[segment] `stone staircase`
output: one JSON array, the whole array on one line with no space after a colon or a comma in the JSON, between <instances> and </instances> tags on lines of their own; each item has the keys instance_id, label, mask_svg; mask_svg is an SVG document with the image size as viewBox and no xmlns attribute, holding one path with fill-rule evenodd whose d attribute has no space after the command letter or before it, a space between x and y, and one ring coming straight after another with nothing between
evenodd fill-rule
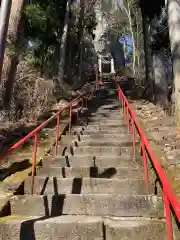
<instances>
[{"instance_id":1,"label":"stone staircase","mask_svg":"<svg viewBox=\"0 0 180 240\"><path fill-rule=\"evenodd\" d=\"M58 240L62 239L79 240L167 240L166 224L164 218L164 212L162 202L160 197L153 195L147 195L143 175L143 169L140 163L140 155L133 159L131 137L127 132L122 115L120 113L120 107L116 98L112 97L108 101L102 100L97 102L97 100L92 101L90 105L90 116L88 126L77 126L73 129L72 136L65 135L61 137L60 145L65 149L56 157L44 161L43 166L38 172L35 178L34 191L34 195L30 195L31 176L24 182L24 195L16 195L10 200L11 215L0 219L0 240Z\"/></svg>"}]
</instances>

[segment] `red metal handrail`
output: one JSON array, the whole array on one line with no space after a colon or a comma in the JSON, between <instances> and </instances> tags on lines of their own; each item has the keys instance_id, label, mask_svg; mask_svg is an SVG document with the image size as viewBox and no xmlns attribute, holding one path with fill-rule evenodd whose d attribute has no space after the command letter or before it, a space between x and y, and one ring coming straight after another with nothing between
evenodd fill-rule
<instances>
[{"instance_id":1,"label":"red metal handrail","mask_svg":"<svg viewBox=\"0 0 180 240\"><path fill-rule=\"evenodd\" d=\"M128 128L128 133L130 130L129 126L130 124L129 120L131 121L132 135L132 141L134 157L135 157L136 152L136 148L135 139L136 129L140 138L141 146L142 156L144 163L144 171L145 181L147 188L148 194L150 190L149 187L148 169L147 162L147 153L149 157L149 158L153 165L160 180L162 187L164 204L166 216L166 222L167 226L168 240L173 240L172 220L171 217L171 208L172 208L175 214L178 221L180 222L180 203L177 199L173 193L172 188L168 181L168 180L164 171L161 167L159 160L154 154L150 146L150 144L141 127L136 117L134 112L131 107L127 99L121 89L118 83L117 85L116 83L119 99L121 102L122 107L122 111L124 115L125 123L126 123Z\"/></svg>"},{"instance_id":2,"label":"red metal handrail","mask_svg":"<svg viewBox=\"0 0 180 240\"><path fill-rule=\"evenodd\" d=\"M68 120L69 128L69 132L71 135L71 123L72 119L73 103L77 102L77 101L87 97L89 100L90 95L93 95L95 89L93 88L91 89L90 87L90 91L86 92L85 92L81 94L70 102L64 108L60 110L55 114L41 124L19 141L9 148L7 152L0 156L0 161L2 160L16 150L21 146L27 142L29 140L34 137L34 147L32 159L32 171L31 178L32 176L31 190L31 194L33 194L34 185L34 181L36 166L37 145L38 139L38 135L39 131L49 124L52 120L56 119L57 120L56 125L55 147L55 153L57 156L58 150L58 145L60 130L60 117L61 113L69 109L69 115Z\"/></svg>"}]
</instances>

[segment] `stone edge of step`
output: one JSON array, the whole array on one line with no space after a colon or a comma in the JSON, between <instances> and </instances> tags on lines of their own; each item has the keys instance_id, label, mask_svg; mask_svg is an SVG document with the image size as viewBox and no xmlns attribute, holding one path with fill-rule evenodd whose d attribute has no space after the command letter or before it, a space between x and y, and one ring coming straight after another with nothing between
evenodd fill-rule
<instances>
[{"instance_id":1,"label":"stone edge of step","mask_svg":"<svg viewBox=\"0 0 180 240\"><path fill-rule=\"evenodd\" d=\"M166 235L166 224L164 220L153 219L147 218L137 218L110 217L86 216L80 215L82 216L67 215L69 216L61 216L42 220L38 218L17 219L17 216L12 216L12 219L3 219L0 228L0 238L7 240L19 240L19 236L32 236L33 235L42 239L48 239L57 236L58 233L58 240L59 238L59 234L63 234L63 239L71 239L68 237L77 236L75 237L85 235L88 240L93 238L102 240L106 239L109 234L113 236L113 240L115 231L116 231L116 240L120 233L125 237L127 233L133 233L133 236L140 237L140 233L147 234L149 232L144 232L144 228L149 229L156 228L156 234L159 233L164 236ZM90 238L87 238L89 234L90 232Z\"/></svg>"},{"instance_id":2,"label":"stone edge of step","mask_svg":"<svg viewBox=\"0 0 180 240\"><path fill-rule=\"evenodd\" d=\"M41 194L42 189L45 188L52 187L52 191L49 192L51 195L53 190L54 193L54 184L59 185L59 189L61 186L61 184L65 184L65 186L69 188L69 190L73 191L73 184L80 185L80 189L84 187L85 189L89 187L90 188L95 188L104 184L109 188L112 187L116 187L119 183L119 186L124 186L128 184L133 188L132 184L135 184L133 189L139 189L139 185L141 185L141 193L146 193L146 188L143 179L132 179L134 178L119 179L93 178L88 177L82 178L62 178L54 177L36 176L34 182L34 193L37 194ZM26 194L30 194L30 188L32 181L31 177L29 177L25 180L24 187L24 193ZM96 194L100 194L98 191ZM82 193L84 192L79 192Z\"/></svg>"},{"instance_id":3,"label":"stone edge of step","mask_svg":"<svg viewBox=\"0 0 180 240\"><path fill-rule=\"evenodd\" d=\"M46 216L46 209L52 208L51 204L56 202L60 204L63 200L63 206L57 205L58 209L60 208L63 214L61 215L82 215L87 214L87 216L107 216L136 217L145 217L160 218L164 218L164 210L162 202L162 198L154 195L131 195L109 194L61 194L57 195L17 195L12 197L10 202L11 206L11 213L17 215L23 215L30 216L28 215L42 216ZM107 208L102 207L105 203L111 206L111 210L107 210ZM32 211L35 211L33 215L30 208L31 205L37 207ZM56 211L55 217L57 214L57 210L51 209L53 215ZM53 216L49 212L47 216ZM46 207L44 206L45 202L46 200ZM92 207L92 202L94 203ZM96 205L99 204L99 207Z\"/></svg>"}]
</instances>

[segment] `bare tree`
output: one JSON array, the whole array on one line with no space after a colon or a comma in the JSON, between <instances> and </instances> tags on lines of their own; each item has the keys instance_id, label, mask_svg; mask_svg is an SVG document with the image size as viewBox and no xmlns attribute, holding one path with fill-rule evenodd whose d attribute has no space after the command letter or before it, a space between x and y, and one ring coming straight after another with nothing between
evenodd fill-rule
<instances>
[{"instance_id":1,"label":"bare tree","mask_svg":"<svg viewBox=\"0 0 180 240\"><path fill-rule=\"evenodd\" d=\"M133 10L134 2L131 0L125 0L123 5L123 9L124 9L127 16L128 17L129 25L130 30L132 39L133 53L133 67L134 77L136 74L135 68L136 62L136 50L135 39L133 25Z\"/></svg>"},{"instance_id":2,"label":"bare tree","mask_svg":"<svg viewBox=\"0 0 180 240\"><path fill-rule=\"evenodd\" d=\"M2 0L4 1L0 1L0 78L1 76L2 70L4 57L6 42L7 33L8 29L10 13L11 10L12 0Z\"/></svg>"},{"instance_id":3,"label":"bare tree","mask_svg":"<svg viewBox=\"0 0 180 240\"><path fill-rule=\"evenodd\" d=\"M143 28L144 44L145 62L146 80L146 85L147 93L149 98L152 99L153 95L153 86L151 70L152 65L151 62L151 54L149 44L149 24L148 19L142 8L142 24Z\"/></svg>"},{"instance_id":4,"label":"bare tree","mask_svg":"<svg viewBox=\"0 0 180 240\"><path fill-rule=\"evenodd\" d=\"M167 103L167 95L168 85L166 76L165 61L165 53L163 48L160 48L162 49L153 52L153 58L152 56L153 62L154 80L154 88L155 102L162 107L166 107Z\"/></svg>"},{"instance_id":5,"label":"bare tree","mask_svg":"<svg viewBox=\"0 0 180 240\"><path fill-rule=\"evenodd\" d=\"M3 107L8 110L10 106L12 90L15 79L15 77L19 60L20 54L23 48L25 42L24 41L24 35L23 37L24 29L24 23L23 12L25 5L27 2L27 0L18 0L20 1L12 0L12 5L10 17L8 32L8 37L7 41L8 41L6 53L6 58L4 62L2 77L4 93L3 96Z\"/></svg>"},{"instance_id":6,"label":"bare tree","mask_svg":"<svg viewBox=\"0 0 180 240\"><path fill-rule=\"evenodd\" d=\"M169 36L170 37L171 49L173 65L174 83L174 93L173 95L175 108L175 112L177 124L178 128L180 125L180 30L180 1L174 0L167 0L168 16Z\"/></svg>"},{"instance_id":7,"label":"bare tree","mask_svg":"<svg viewBox=\"0 0 180 240\"><path fill-rule=\"evenodd\" d=\"M60 52L59 57L59 68L58 79L58 83L64 91L68 91L69 90L69 86L68 85L64 80L64 70L66 55L67 40L69 27L69 23L70 19L69 18L70 10L71 0L69 0L67 1L65 17L64 22L63 34L61 40Z\"/></svg>"}]
</instances>

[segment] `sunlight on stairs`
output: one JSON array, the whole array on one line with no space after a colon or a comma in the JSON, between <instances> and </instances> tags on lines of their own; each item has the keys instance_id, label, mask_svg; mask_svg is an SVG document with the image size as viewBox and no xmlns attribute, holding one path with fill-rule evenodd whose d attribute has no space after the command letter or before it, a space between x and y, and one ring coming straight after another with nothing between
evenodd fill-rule
<instances>
[{"instance_id":1,"label":"sunlight on stairs","mask_svg":"<svg viewBox=\"0 0 180 240\"><path fill-rule=\"evenodd\" d=\"M15 195L11 201L11 216L0 220L0 239L5 240L58 240L63 239L80 240L163 240L167 239L166 226L164 219L163 205L160 197L147 195L143 177L143 169L137 153L136 159L133 159L131 137L127 132L123 119L120 113L120 107L116 97L112 96L105 100L98 99L93 99L90 105L90 114L88 126L76 126L73 130L73 136L64 135L59 143L65 147L64 156L60 152L58 156L45 161L43 166L38 172L35 178L34 195L30 195L31 178L30 177L25 181L24 188L25 195Z\"/></svg>"}]
</instances>

